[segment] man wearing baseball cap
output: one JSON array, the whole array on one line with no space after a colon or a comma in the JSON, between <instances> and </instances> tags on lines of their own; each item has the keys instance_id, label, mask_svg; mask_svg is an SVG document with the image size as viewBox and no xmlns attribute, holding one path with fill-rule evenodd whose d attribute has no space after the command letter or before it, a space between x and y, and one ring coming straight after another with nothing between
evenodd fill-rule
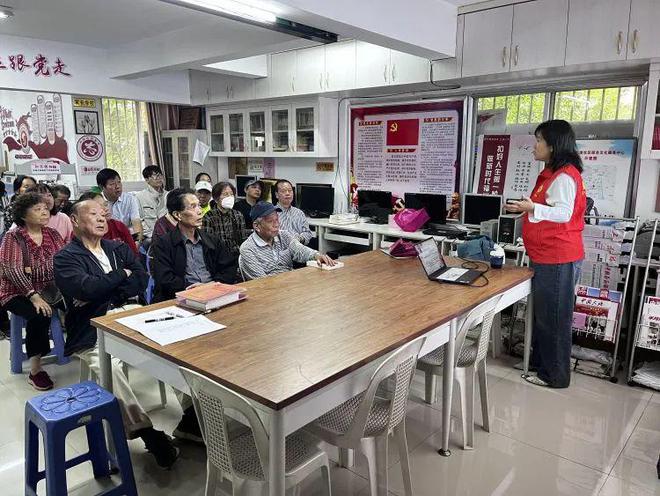
<instances>
[{"instance_id":1,"label":"man wearing baseball cap","mask_svg":"<svg viewBox=\"0 0 660 496\"><path fill-rule=\"evenodd\" d=\"M195 186L195 193L199 201L203 217L211 208L210 203L212 190L212 186L210 182L206 181L198 181Z\"/></svg>"},{"instance_id":2,"label":"man wearing baseball cap","mask_svg":"<svg viewBox=\"0 0 660 496\"><path fill-rule=\"evenodd\" d=\"M293 262L305 263L311 260L315 260L320 264L335 265L334 261L329 257L301 244L294 235L286 231L280 231L278 213L282 210L267 202L259 201L251 210L252 224L254 231L240 247L239 265L242 273L246 279L254 279L293 270Z\"/></svg>"},{"instance_id":3,"label":"man wearing baseball cap","mask_svg":"<svg viewBox=\"0 0 660 496\"><path fill-rule=\"evenodd\" d=\"M254 179L246 183L244 191L245 195L245 199L241 199L235 203L233 209L240 211L243 215L245 219L245 224L248 229L250 229L252 225L252 219L250 215L251 210L259 201L264 190L264 184L261 180Z\"/></svg>"}]
</instances>

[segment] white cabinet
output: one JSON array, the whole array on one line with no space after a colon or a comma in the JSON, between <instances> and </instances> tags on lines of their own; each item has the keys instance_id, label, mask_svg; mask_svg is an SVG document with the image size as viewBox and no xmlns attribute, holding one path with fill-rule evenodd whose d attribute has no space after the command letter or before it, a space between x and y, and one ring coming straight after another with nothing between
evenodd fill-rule
<instances>
[{"instance_id":1,"label":"white cabinet","mask_svg":"<svg viewBox=\"0 0 660 496\"><path fill-rule=\"evenodd\" d=\"M321 46L294 51L296 54L296 75L294 80L295 94L301 94L318 93L324 91L325 83L325 73L326 63L325 46Z\"/></svg>"},{"instance_id":2,"label":"white cabinet","mask_svg":"<svg viewBox=\"0 0 660 496\"><path fill-rule=\"evenodd\" d=\"M513 5L466 14L464 18L464 33L462 59L462 76L467 77L488 74L504 73L509 71L510 52L513 16Z\"/></svg>"},{"instance_id":3,"label":"white cabinet","mask_svg":"<svg viewBox=\"0 0 660 496\"><path fill-rule=\"evenodd\" d=\"M627 59L643 59L656 57L660 57L660 1L656 0L632 0L630 14Z\"/></svg>"},{"instance_id":4,"label":"white cabinet","mask_svg":"<svg viewBox=\"0 0 660 496\"><path fill-rule=\"evenodd\" d=\"M568 8L568 0L537 0L526 3L516 4L513 9L513 19L512 38L510 52L510 71L527 70L548 67L563 67L565 55Z\"/></svg>"},{"instance_id":5,"label":"white cabinet","mask_svg":"<svg viewBox=\"0 0 660 496\"><path fill-rule=\"evenodd\" d=\"M287 51L289 52L274 53L271 57L272 71L270 79L270 96L275 97L291 95L295 93L295 87L294 82L296 74L297 61L297 55L296 51Z\"/></svg>"},{"instance_id":6,"label":"white cabinet","mask_svg":"<svg viewBox=\"0 0 660 496\"><path fill-rule=\"evenodd\" d=\"M254 80L255 99L262 99L271 97L270 90L272 71L272 60L270 55L267 55L267 77L258 78Z\"/></svg>"},{"instance_id":7,"label":"white cabinet","mask_svg":"<svg viewBox=\"0 0 660 496\"><path fill-rule=\"evenodd\" d=\"M631 4L630 0L570 0L569 5L570 9L567 38L565 65L624 60L626 59L626 54L629 14Z\"/></svg>"},{"instance_id":8,"label":"white cabinet","mask_svg":"<svg viewBox=\"0 0 660 496\"><path fill-rule=\"evenodd\" d=\"M275 103L257 108L219 108L207 110L207 130L212 146L211 155L224 156L336 157L338 152L338 104L336 99L319 97L314 99L296 101L287 103ZM224 131L223 139L219 137L221 124ZM221 142L225 150L221 150Z\"/></svg>"},{"instance_id":9,"label":"white cabinet","mask_svg":"<svg viewBox=\"0 0 660 496\"><path fill-rule=\"evenodd\" d=\"M660 160L660 90L659 86L660 76L660 65L652 65L649 74L648 88L644 124L644 129L641 150L641 159L651 159Z\"/></svg>"},{"instance_id":10,"label":"white cabinet","mask_svg":"<svg viewBox=\"0 0 660 496\"><path fill-rule=\"evenodd\" d=\"M163 131L161 139L163 154L163 166L166 184L166 188L170 190L177 187L181 187L190 188L195 186L192 183L197 172L206 172L211 173L212 169L212 164L208 161L201 170L196 164L193 170L192 159L195 143L199 140L206 143L207 139L207 133L203 130L178 130L176 131Z\"/></svg>"},{"instance_id":11,"label":"white cabinet","mask_svg":"<svg viewBox=\"0 0 660 496\"><path fill-rule=\"evenodd\" d=\"M329 44L325 46L325 91L341 91L355 88L356 74L356 41L348 41Z\"/></svg>"},{"instance_id":12,"label":"white cabinet","mask_svg":"<svg viewBox=\"0 0 660 496\"><path fill-rule=\"evenodd\" d=\"M394 50L390 50L390 84L409 84L429 81L430 71L430 61L424 58L415 56L410 54Z\"/></svg>"},{"instance_id":13,"label":"white cabinet","mask_svg":"<svg viewBox=\"0 0 660 496\"><path fill-rule=\"evenodd\" d=\"M389 85L390 80L389 66L390 60L390 49L360 41L356 41L356 87L360 88L365 87L372 87Z\"/></svg>"}]
</instances>

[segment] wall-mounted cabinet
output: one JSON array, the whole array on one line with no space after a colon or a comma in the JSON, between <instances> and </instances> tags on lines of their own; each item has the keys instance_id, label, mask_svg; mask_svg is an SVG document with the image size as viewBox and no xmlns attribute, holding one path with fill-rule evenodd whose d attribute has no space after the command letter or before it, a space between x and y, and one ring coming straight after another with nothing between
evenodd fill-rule
<instances>
[{"instance_id":1,"label":"wall-mounted cabinet","mask_svg":"<svg viewBox=\"0 0 660 496\"><path fill-rule=\"evenodd\" d=\"M337 124L338 112L337 99L321 98L274 104L256 108L207 109L207 127L212 145L210 154L216 156L233 156L332 157L337 156ZM224 124L224 136L222 140L218 138L220 122ZM222 149L221 142L230 144Z\"/></svg>"},{"instance_id":2,"label":"wall-mounted cabinet","mask_svg":"<svg viewBox=\"0 0 660 496\"><path fill-rule=\"evenodd\" d=\"M355 87L358 88L417 83L429 81L430 61L426 59L394 50L364 42L358 41L356 45L356 76Z\"/></svg>"},{"instance_id":3,"label":"wall-mounted cabinet","mask_svg":"<svg viewBox=\"0 0 660 496\"><path fill-rule=\"evenodd\" d=\"M628 33L628 42L627 59L631 60L638 59L644 59L656 57L660 57L660 30L658 27L660 24L660 2L657 0L632 0L630 11L630 19Z\"/></svg>"}]
</instances>

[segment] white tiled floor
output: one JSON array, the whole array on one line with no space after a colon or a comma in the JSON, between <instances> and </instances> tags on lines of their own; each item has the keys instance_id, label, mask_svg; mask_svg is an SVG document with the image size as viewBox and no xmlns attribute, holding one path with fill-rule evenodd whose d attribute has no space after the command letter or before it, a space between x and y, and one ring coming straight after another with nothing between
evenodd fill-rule
<instances>
[{"instance_id":1,"label":"white tiled floor","mask_svg":"<svg viewBox=\"0 0 660 496\"><path fill-rule=\"evenodd\" d=\"M660 486L655 467L660 450L660 393L574 374L571 388L564 390L547 390L527 384L511 366L514 359L489 360L489 384L491 419L491 434L480 430L481 417L477 402L475 450L460 450L461 436L458 422L452 421L452 456L444 459L437 454L441 436L440 404L428 406L418 397L411 397L407 422L413 486L416 495L507 496L597 495L604 496L660 496ZM25 400L36 394L23 377L8 373L8 341L0 341L0 494L10 496L23 494L23 408ZM135 474L141 495L175 495L198 496L204 494L205 472L205 452L202 446L181 442L181 457L171 471L161 471L139 441L130 441ZM355 467L350 470L333 467L332 474L334 496L369 495L365 460L357 455ZM170 389L168 408L151 412L156 427L170 433L180 418L180 408ZM73 494L93 494L98 482L84 483L91 475L91 466L85 464L68 471L68 482ZM159 404L158 388L154 380L135 371L130 378L147 407ZM48 364L47 368L59 387L79 380L77 362L63 367ZM397 449L390 449L390 490L393 495L403 494ZM67 454L71 456L86 451L86 441L82 430L67 437ZM321 480L317 477L304 481L302 495L323 495ZM40 494L46 493L40 484Z\"/></svg>"}]
</instances>

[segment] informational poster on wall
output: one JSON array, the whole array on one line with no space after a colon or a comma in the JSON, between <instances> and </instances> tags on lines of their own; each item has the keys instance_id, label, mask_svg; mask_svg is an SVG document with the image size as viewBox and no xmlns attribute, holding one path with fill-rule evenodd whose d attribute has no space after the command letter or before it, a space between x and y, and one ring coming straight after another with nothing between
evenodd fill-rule
<instances>
[{"instance_id":1,"label":"informational poster on wall","mask_svg":"<svg viewBox=\"0 0 660 496\"><path fill-rule=\"evenodd\" d=\"M517 198L530 195L538 174L544 165L533 159L533 149L536 138L532 135L484 135L479 137L473 191L483 194L499 194L507 198ZM582 175L587 196L594 200L594 205L600 215L624 216L630 175L634 162L636 139L596 140L577 140L577 146L584 168Z\"/></svg>"},{"instance_id":2,"label":"informational poster on wall","mask_svg":"<svg viewBox=\"0 0 660 496\"><path fill-rule=\"evenodd\" d=\"M473 191L482 194L495 194L502 195L506 198L519 198L529 195L543 166L541 162L535 161L532 154L536 138L532 135L483 135L479 137L477 159L478 167L475 174Z\"/></svg>"},{"instance_id":3,"label":"informational poster on wall","mask_svg":"<svg viewBox=\"0 0 660 496\"><path fill-rule=\"evenodd\" d=\"M73 97L76 137L77 171L84 185L95 184L95 178L98 172L106 167L105 143L103 129L103 112L101 106L101 100L95 97L87 96Z\"/></svg>"},{"instance_id":4,"label":"informational poster on wall","mask_svg":"<svg viewBox=\"0 0 660 496\"><path fill-rule=\"evenodd\" d=\"M587 195L594 200L594 206L599 215L606 215L622 217L625 213L625 207L628 191L629 182L634 163L636 146L636 139L631 139L593 140L577 140L577 146L584 168L582 175Z\"/></svg>"},{"instance_id":5,"label":"informational poster on wall","mask_svg":"<svg viewBox=\"0 0 660 496\"><path fill-rule=\"evenodd\" d=\"M411 192L445 194L450 200L452 193L458 190L463 101L361 108L351 109L352 118L351 189L354 196L357 189L389 191L398 196Z\"/></svg>"},{"instance_id":6,"label":"informational poster on wall","mask_svg":"<svg viewBox=\"0 0 660 496\"><path fill-rule=\"evenodd\" d=\"M75 131L71 96L54 93L46 93L0 90L0 129L2 133L2 152L7 162L6 167L12 172L15 166L37 160L44 161L57 161L67 164L75 163Z\"/></svg>"}]
</instances>

